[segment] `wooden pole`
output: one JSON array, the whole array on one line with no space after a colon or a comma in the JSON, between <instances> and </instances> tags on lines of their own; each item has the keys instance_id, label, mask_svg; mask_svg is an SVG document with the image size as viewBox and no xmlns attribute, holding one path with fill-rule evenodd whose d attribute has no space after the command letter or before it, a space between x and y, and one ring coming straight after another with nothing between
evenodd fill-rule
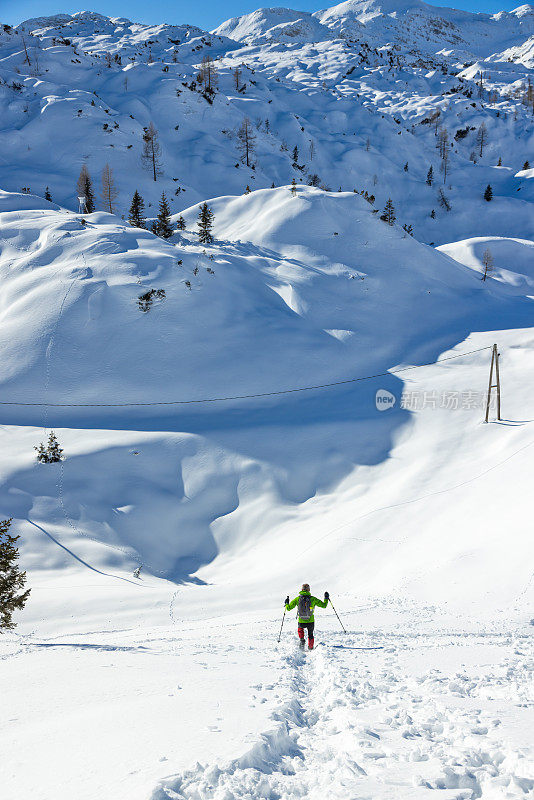
<instances>
[{"instance_id":1,"label":"wooden pole","mask_svg":"<svg viewBox=\"0 0 534 800\"><path fill-rule=\"evenodd\" d=\"M489 415L492 389L495 388L497 393L497 419L501 421L500 389L499 357L497 344L494 344L492 350L492 355L490 371L485 420L486 424L489 420ZM493 377L494 367L495 369L495 383L493 383Z\"/></svg>"},{"instance_id":2,"label":"wooden pole","mask_svg":"<svg viewBox=\"0 0 534 800\"><path fill-rule=\"evenodd\" d=\"M495 360L496 378L497 400L497 418L500 422L501 418L501 404L500 383L499 360L500 355L497 348L497 346L495 343Z\"/></svg>"}]
</instances>

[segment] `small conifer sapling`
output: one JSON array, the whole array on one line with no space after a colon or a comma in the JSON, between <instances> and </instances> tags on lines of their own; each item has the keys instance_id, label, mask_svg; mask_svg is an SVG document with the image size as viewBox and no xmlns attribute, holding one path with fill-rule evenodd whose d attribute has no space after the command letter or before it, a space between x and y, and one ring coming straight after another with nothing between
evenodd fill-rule
<instances>
[{"instance_id":1,"label":"small conifer sapling","mask_svg":"<svg viewBox=\"0 0 534 800\"><path fill-rule=\"evenodd\" d=\"M157 235L165 239L170 238L174 232L170 216L170 210L164 191L161 196L157 220Z\"/></svg>"},{"instance_id":2,"label":"small conifer sapling","mask_svg":"<svg viewBox=\"0 0 534 800\"><path fill-rule=\"evenodd\" d=\"M208 244L213 242L213 237L212 233L214 214L205 202L200 208L198 220L198 229L199 243Z\"/></svg>"},{"instance_id":3,"label":"small conifer sapling","mask_svg":"<svg viewBox=\"0 0 534 800\"><path fill-rule=\"evenodd\" d=\"M146 227L146 220L144 216L144 200L136 189L134 193L128 215L128 220L133 227L144 228Z\"/></svg>"},{"instance_id":4,"label":"small conifer sapling","mask_svg":"<svg viewBox=\"0 0 534 800\"><path fill-rule=\"evenodd\" d=\"M380 219L390 225L394 225L396 218L395 213L395 209L393 204L391 198L389 198L385 205L383 214L380 217Z\"/></svg>"}]
</instances>

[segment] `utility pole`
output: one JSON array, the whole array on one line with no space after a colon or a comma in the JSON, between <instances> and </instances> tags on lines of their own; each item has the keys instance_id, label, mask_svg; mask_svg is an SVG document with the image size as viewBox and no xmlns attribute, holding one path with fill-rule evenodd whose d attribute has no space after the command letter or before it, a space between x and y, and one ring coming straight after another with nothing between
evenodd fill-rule
<instances>
[{"instance_id":1,"label":"utility pole","mask_svg":"<svg viewBox=\"0 0 534 800\"><path fill-rule=\"evenodd\" d=\"M497 420L501 421L500 392L500 384L499 361L500 355L498 351L497 344L494 344L492 350L492 356L490 369L489 384L486 409L485 422L488 423L489 417L491 394L492 389L495 388L497 396ZM495 383L493 380L494 368L495 370Z\"/></svg>"}]
</instances>

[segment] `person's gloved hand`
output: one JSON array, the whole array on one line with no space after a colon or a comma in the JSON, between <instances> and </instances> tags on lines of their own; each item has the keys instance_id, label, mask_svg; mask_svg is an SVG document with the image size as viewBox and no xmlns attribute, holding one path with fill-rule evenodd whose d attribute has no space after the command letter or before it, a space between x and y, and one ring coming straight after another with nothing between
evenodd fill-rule
<instances>
[{"instance_id":1,"label":"person's gloved hand","mask_svg":"<svg viewBox=\"0 0 534 800\"><path fill-rule=\"evenodd\" d=\"M329 593L326 591L325 590L324 596L325 600L329 600Z\"/></svg>"},{"instance_id":2,"label":"person's gloved hand","mask_svg":"<svg viewBox=\"0 0 534 800\"><path fill-rule=\"evenodd\" d=\"M290 599L288 595L285 600L285 604L288 605L290 603Z\"/></svg>"}]
</instances>

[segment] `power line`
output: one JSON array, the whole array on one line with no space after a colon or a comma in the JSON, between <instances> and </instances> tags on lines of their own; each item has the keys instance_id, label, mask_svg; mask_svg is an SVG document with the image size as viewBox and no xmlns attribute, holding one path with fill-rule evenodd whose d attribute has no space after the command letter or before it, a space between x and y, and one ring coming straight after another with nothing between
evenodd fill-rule
<instances>
[{"instance_id":1,"label":"power line","mask_svg":"<svg viewBox=\"0 0 534 800\"><path fill-rule=\"evenodd\" d=\"M221 402L246 399L252 399L322 389L364 381L429 366L434 366L444 362L487 350L492 349L492 346L487 346L478 349L447 357L435 362L429 362L424 364L411 366L385 372L322 384L296 388L244 395L169 401L141 402L109 403L54 403L7 401L0 401L0 406L11 405L15 406L61 408L83 407L100 408L165 406Z\"/></svg>"}]
</instances>

